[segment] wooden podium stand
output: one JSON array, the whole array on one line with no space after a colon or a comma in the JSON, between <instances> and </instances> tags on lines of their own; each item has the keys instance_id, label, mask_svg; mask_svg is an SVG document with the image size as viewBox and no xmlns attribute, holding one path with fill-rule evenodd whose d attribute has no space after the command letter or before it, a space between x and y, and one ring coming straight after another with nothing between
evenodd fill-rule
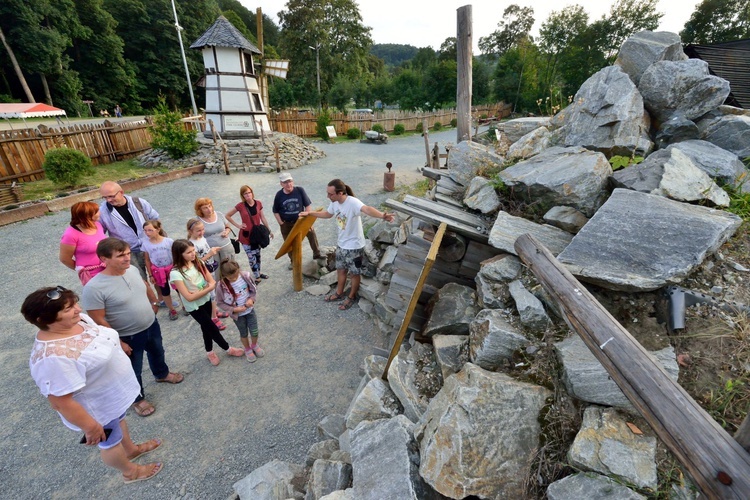
<instances>
[{"instance_id":1,"label":"wooden podium stand","mask_svg":"<svg viewBox=\"0 0 750 500\"><path fill-rule=\"evenodd\" d=\"M300 291L303 289L302 268L302 242L313 225L317 218L312 216L307 216L296 221L290 233L278 251L275 257L276 260L291 252L292 260L293 281L294 291Z\"/></svg>"}]
</instances>

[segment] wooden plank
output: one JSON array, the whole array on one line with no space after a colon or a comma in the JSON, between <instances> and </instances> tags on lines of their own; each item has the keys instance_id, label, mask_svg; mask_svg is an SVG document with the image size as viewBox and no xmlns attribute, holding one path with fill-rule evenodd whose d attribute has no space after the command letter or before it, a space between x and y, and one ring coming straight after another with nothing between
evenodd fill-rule
<instances>
[{"instance_id":1,"label":"wooden plank","mask_svg":"<svg viewBox=\"0 0 750 500\"><path fill-rule=\"evenodd\" d=\"M399 212L416 217L431 224L438 225L445 222L451 230L475 240L483 242L488 242L488 235L476 230L474 227L459 223L449 218L424 211L414 207L409 206L389 198L384 204L388 207Z\"/></svg>"},{"instance_id":2,"label":"wooden plank","mask_svg":"<svg viewBox=\"0 0 750 500\"><path fill-rule=\"evenodd\" d=\"M412 315L416 307L418 299L424 284L437 255L442 237L448 225L442 223L439 228L430 250L426 258L425 263L416 285L412 294L403 320L400 329L392 347L390 354L382 375L383 380L387 381L389 368L393 360L397 354L403 341L406 332Z\"/></svg>"},{"instance_id":3,"label":"wooden plank","mask_svg":"<svg viewBox=\"0 0 750 500\"><path fill-rule=\"evenodd\" d=\"M670 378L651 356L567 270L539 241L527 234L518 238L513 248L538 279L566 316L567 323L579 334L588 347L633 405L646 420L658 436L688 471L697 487L709 498L730 499L750 499L750 454L736 441L704 410L699 406L681 386Z\"/></svg>"},{"instance_id":4,"label":"wooden plank","mask_svg":"<svg viewBox=\"0 0 750 500\"><path fill-rule=\"evenodd\" d=\"M443 204L422 198L407 195L403 201L404 204L442 216L455 220L457 222L476 228L480 228L484 231L489 231L489 222L479 216L458 208L454 206Z\"/></svg>"},{"instance_id":5,"label":"wooden plank","mask_svg":"<svg viewBox=\"0 0 750 500\"><path fill-rule=\"evenodd\" d=\"M315 217L310 216L297 219L286 240L282 244L275 257L276 260L291 252L292 256L293 272L293 284L295 291L300 291L303 289L302 268L302 241L316 220Z\"/></svg>"}]
</instances>

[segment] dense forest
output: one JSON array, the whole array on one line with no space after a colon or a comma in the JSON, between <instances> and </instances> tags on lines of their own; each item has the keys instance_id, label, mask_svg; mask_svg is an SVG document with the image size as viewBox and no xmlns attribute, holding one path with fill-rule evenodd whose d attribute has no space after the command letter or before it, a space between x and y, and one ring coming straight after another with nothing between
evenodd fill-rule
<instances>
[{"instance_id":1,"label":"dense forest","mask_svg":"<svg viewBox=\"0 0 750 500\"><path fill-rule=\"evenodd\" d=\"M127 115L149 112L163 95L171 107L186 110L190 105L187 80L180 53L172 0L3 0L0 4L0 102L46 102L65 109L72 116L89 113L84 101L92 100L94 109L110 109L119 104ZM397 106L403 109L427 109L454 105L456 84L456 39L449 36L438 49L397 44L375 44L354 0L288 0L277 25L267 16L263 15L264 57L291 60L288 80L270 79L271 108L323 106L331 108ZM533 8L512 4L499 13L496 31L479 38L480 53L473 60L473 103L503 100L514 105L515 110L549 114L566 105L583 81L595 72L614 61L619 45L634 32L656 29L662 16L656 9L656 0L616 0L607 15L592 20L580 5L570 5L551 13L540 25L538 37L530 34L536 20ZM252 42L257 44L256 13L235 0L174 0L193 86L204 72L200 52L187 48L222 14ZM746 0L702 0L680 33L683 43L714 43L750 37L750 3ZM320 91L318 95L316 55L320 58ZM194 89L200 107L204 92Z\"/></svg>"}]
</instances>

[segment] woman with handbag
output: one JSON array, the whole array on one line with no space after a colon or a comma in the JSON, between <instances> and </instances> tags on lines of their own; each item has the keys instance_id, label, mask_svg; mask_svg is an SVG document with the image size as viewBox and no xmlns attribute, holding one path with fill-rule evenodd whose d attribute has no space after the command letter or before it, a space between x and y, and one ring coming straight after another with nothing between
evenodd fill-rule
<instances>
[{"instance_id":1,"label":"woman with handbag","mask_svg":"<svg viewBox=\"0 0 750 500\"><path fill-rule=\"evenodd\" d=\"M266 247L274 236L270 229L267 221L263 212L263 204L254 198L254 192L249 186L243 185L240 189L240 194L242 201L226 213L227 221L240 229L239 239L247 255L252 272L256 281L268 279L267 275L261 273L261 249ZM242 224L237 224L231 217L236 213L240 213Z\"/></svg>"},{"instance_id":2,"label":"woman with handbag","mask_svg":"<svg viewBox=\"0 0 750 500\"><path fill-rule=\"evenodd\" d=\"M220 247L219 254L217 261L220 262L225 259L234 260L234 250L229 236L231 229L226 218L222 213L215 211L211 198L202 197L197 199L194 205L194 211L197 216L204 224L204 236L211 247Z\"/></svg>"}]
</instances>

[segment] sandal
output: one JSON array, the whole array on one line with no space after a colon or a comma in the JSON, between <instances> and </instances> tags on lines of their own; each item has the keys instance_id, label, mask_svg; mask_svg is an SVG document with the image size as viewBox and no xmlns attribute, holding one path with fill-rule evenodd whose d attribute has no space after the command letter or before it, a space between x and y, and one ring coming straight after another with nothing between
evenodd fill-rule
<instances>
[{"instance_id":1,"label":"sandal","mask_svg":"<svg viewBox=\"0 0 750 500\"><path fill-rule=\"evenodd\" d=\"M127 484L150 479L156 476L163 468L163 463L152 463L154 464L140 465L138 466L137 473L136 477L132 479L128 479L123 474L124 483ZM140 476L139 472L143 467L148 468L150 467L150 472L144 476Z\"/></svg>"},{"instance_id":2,"label":"sandal","mask_svg":"<svg viewBox=\"0 0 750 500\"><path fill-rule=\"evenodd\" d=\"M143 456L153 451L159 447L163 442L159 439L151 439L151 440L135 445L139 452L134 456L127 458L131 461ZM139 451L143 448L145 448L144 451Z\"/></svg>"},{"instance_id":3,"label":"sandal","mask_svg":"<svg viewBox=\"0 0 750 500\"><path fill-rule=\"evenodd\" d=\"M353 297L346 297L345 301L340 305L338 309L344 311L342 310L347 310L351 308L357 301L357 297L351 298Z\"/></svg>"},{"instance_id":4,"label":"sandal","mask_svg":"<svg viewBox=\"0 0 750 500\"><path fill-rule=\"evenodd\" d=\"M340 301L345 299L347 297L343 294L339 294L335 292L325 297L324 300L326 302L335 302Z\"/></svg>"},{"instance_id":5,"label":"sandal","mask_svg":"<svg viewBox=\"0 0 750 500\"><path fill-rule=\"evenodd\" d=\"M225 329L226 329L226 325L217 317L212 320L219 330L222 331Z\"/></svg>"},{"instance_id":6,"label":"sandal","mask_svg":"<svg viewBox=\"0 0 750 500\"><path fill-rule=\"evenodd\" d=\"M229 313L222 311L217 311L217 318L222 318L220 319L227 318L230 316Z\"/></svg>"},{"instance_id":7,"label":"sandal","mask_svg":"<svg viewBox=\"0 0 750 500\"><path fill-rule=\"evenodd\" d=\"M133 404L132 407L138 416L145 417L152 415L155 411L155 407L151 403L144 399Z\"/></svg>"},{"instance_id":8,"label":"sandal","mask_svg":"<svg viewBox=\"0 0 750 500\"><path fill-rule=\"evenodd\" d=\"M165 378L161 379L157 379L156 382L161 383L180 384L184 379L184 375L180 373L176 373L170 372Z\"/></svg>"}]
</instances>

